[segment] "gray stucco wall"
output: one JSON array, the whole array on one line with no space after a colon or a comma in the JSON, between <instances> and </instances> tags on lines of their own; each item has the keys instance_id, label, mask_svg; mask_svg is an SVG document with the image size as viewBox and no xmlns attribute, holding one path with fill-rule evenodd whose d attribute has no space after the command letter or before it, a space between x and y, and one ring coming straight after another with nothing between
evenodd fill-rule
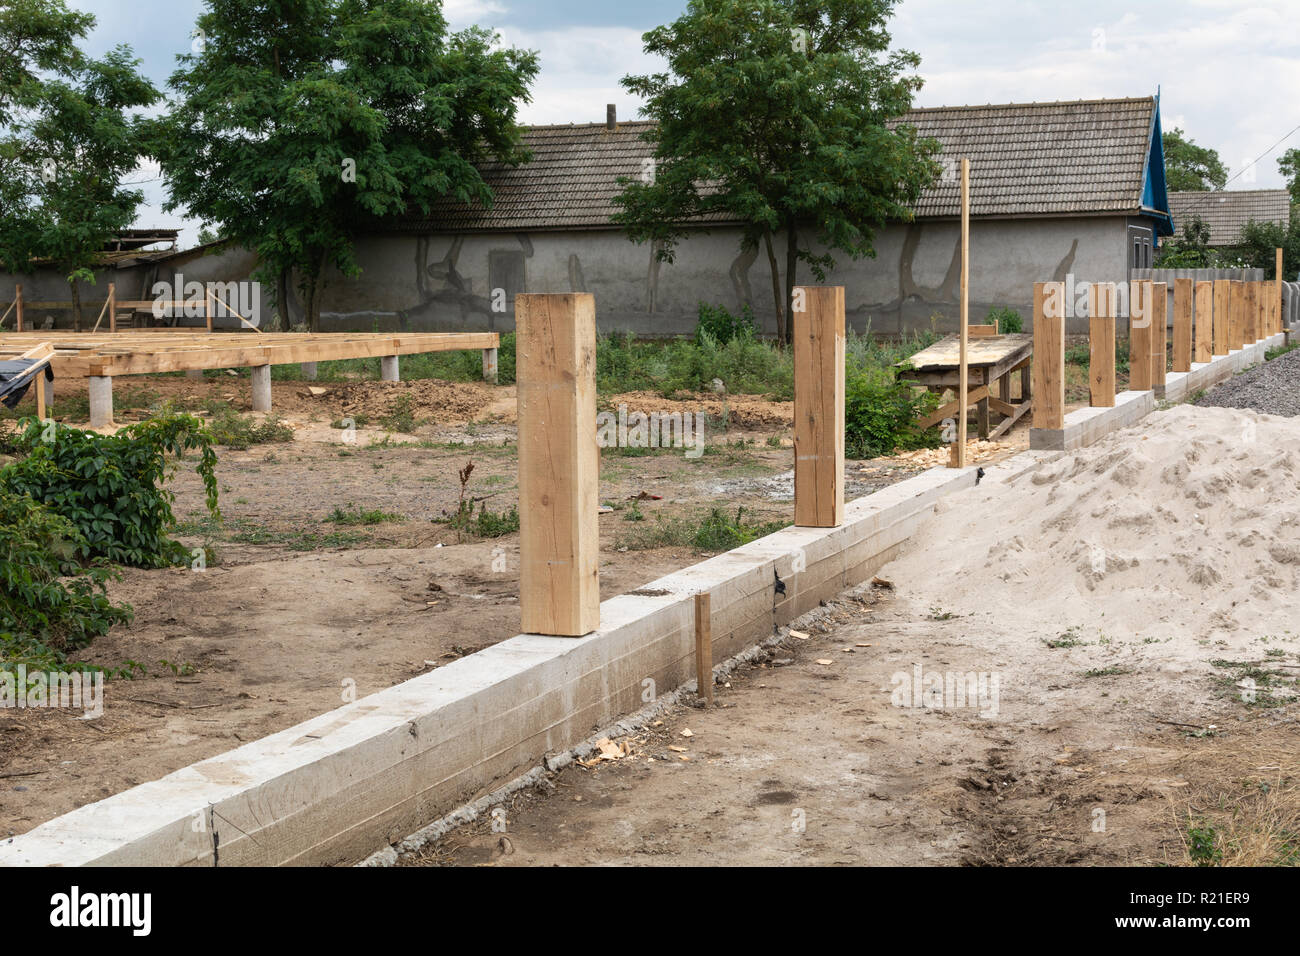
<instances>
[{"instance_id":1,"label":"gray stucco wall","mask_svg":"<svg viewBox=\"0 0 1300 956\"><path fill-rule=\"evenodd\" d=\"M323 330L508 331L513 329L514 293L588 291L595 296L600 330L628 330L644 336L693 333L701 300L738 311L748 302L767 333L775 332L770 273L765 252L741 253L738 230L728 228L695 235L678 246L674 263L656 263L648 245L636 245L614 231L366 237L358 242L357 257L363 273L356 280L328 273L322 303ZM1010 307L1020 312L1029 329L1034 282L1063 280L1121 282L1128 278L1126 219L1114 217L974 221L971 244L971 318L979 322L992 307ZM845 285L848 321L853 328L887 335L934 325L940 332L956 328L959 306L959 224L953 221L890 225L876 234L876 257L854 261L841 254L826 284ZM120 298L147 296L153 281L181 273L187 281L247 280L255 265L251 254L237 250L213 255L182 254L163 262L116 272ZM67 299L67 287L54 274L25 278L26 299ZM262 289L263 325L269 323L274 289ZM291 290L290 315L302 321L297 290ZM1086 316L1069 320L1069 332L1087 332ZM818 282L802 262L797 279L806 285ZM0 302L9 298L12 279L0 276ZM109 276L105 274L92 294L102 302ZM775 244L778 263L784 265L784 243Z\"/></svg>"},{"instance_id":2,"label":"gray stucco wall","mask_svg":"<svg viewBox=\"0 0 1300 956\"><path fill-rule=\"evenodd\" d=\"M736 229L722 229L694 236L678 246L674 263L655 263L649 246L633 244L614 231L414 237L374 236L359 242L360 279L330 276L321 314L324 328L405 328L413 330L513 329L513 292L590 292L596 297L598 324L602 330L630 330L647 336L692 333L701 300L738 310L748 302L766 331L776 331L766 253L741 253ZM971 316L978 321L993 307L1014 307L1029 324L1033 283L1075 276L1077 281L1124 281L1128 276L1125 219L1113 218L978 221L972 224ZM853 328L891 334L934 325L941 330L955 328L959 306L959 223L893 224L876 235L876 257L855 261L842 256L826 283L845 285L848 319ZM816 284L815 276L801 263L799 282ZM497 302L505 311L493 310L493 288L504 289ZM1071 331L1086 331L1086 317L1073 321ZM784 246L777 244L778 263L784 264ZM516 287L522 265L522 288Z\"/></svg>"}]
</instances>

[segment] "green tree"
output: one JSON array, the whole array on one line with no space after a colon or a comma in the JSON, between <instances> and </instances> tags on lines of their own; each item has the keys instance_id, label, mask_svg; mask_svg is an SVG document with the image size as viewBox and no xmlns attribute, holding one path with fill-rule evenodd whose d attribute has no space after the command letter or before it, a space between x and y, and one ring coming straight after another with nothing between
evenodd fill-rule
<instances>
[{"instance_id":1,"label":"green tree","mask_svg":"<svg viewBox=\"0 0 1300 956\"><path fill-rule=\"evenodd\" d=\"M1290 148L1278 160L1279 171L1285 176L1293 205L1300 205L1300 148Z\"/></svg>"},{"instance_id":2,"label":"green tree","mask_svg":"<svg viewBox=\"0 0 1300 956\"><path fill-rule=\"evenodd\" d=\"M1228 171L1221 161L1217 152L1211 148L1198 146L1178 127L1163 134L1162 143L1165 162L1167 188L1171 191L1209 191L1223 188L1228 178Z\"/></svg>"},{"instance_id":3,"label":"green tree","mask_svg":"<svg viewBox=\"0 0 1300 956\"><path fill-rule=\"evenodd\" d=\"M145 121L131 110L156 103L159 93L138 71L138 63L126 46L119 46L100 59L87 59L75 46L95 21L67 11L62 3L26 1L0 13L0 71L6 84L0 92L0 164L5 170L0 189L5 215L0 220L0 268L25 273L36 258L52 261L66 276L72 291L76 328L81 329L80 282L94 283L99 254L109 239L132 223L144 194L130 188L127 178L149 151Z\"/></svg>"},{"instance_id":4,"label":"green tree","mask_svg":"<svg viewBox=\"0 0 1300 956\"><path fill-rule=\"evenodd\" d=\"M1294 279L1300 270L1300 217L1293 215L1287 225L1271 222L1250 221L1243 227L1237 252L1244 266L1264 269L1266 278L1275 279L1276 259L1276 249L1283 248L1283 279Z\"/></svg>"},{"instance_id":5,"label":"green tree","mask_svg":"<svg viewBox=\"0 0 1300 956\"><path fill-rule=\"evenodd\" d=\"M1184 223L1182 237L1165 243L1158 264L1159 268L1210 268L1218 265L1218 257L1210 247L1211 229L1200 216L1192 215Z\"/></svg>"},{"instance_id":6,"label":"green tree","mask_svg":"<svg viewBox=\"0 0 1300 956\"><path fill-rule=\"evenodd\" d=\"M856 258L874 255L874 231L890 220L908 220L923 188L938 176L937 143L919 138L914 128L889 122L907 111L922 81L914 72L921 62L913 52L889 50L888 20L897 0L692 0L679 20L644 34L645 52L665 58L669 72L624 77L623 87L645 98L644 114L657 123L645 136L653 151L640 178L623 179L615 219L635 242L652 242L657 259L672 263L677 243L713 217L743 222L742 249L767 251L779 335L789 339L788 309L801 260L823 282L837 250ZM786 237L784 289L772 238Z\"/></svg>"},{"instance_id":7,"label":"green tree","mask_svg":"<svg viewBox=\"0 0 1300 956\"><path fill-rule=\"evenodd\" d=\"M516 164L525 160L515 114L538 70L536 53L494 47L496 35L475 27L450 35L439 4L414 0L210 0L198 21L194 52L183 55L170 83L178 99L158 125L159 158L169 187L168 209L182 208L214 226L216 235L257 252L260 279L277 283L277 308L287 328L286 292L295 272L310 329L318 330L323 276L330 265L349 277L359 274L353 240L362 229L414 209L426 214L443 195L489 206L493 196L475 166L488 160Z\"/></svg>"}]
</instances>

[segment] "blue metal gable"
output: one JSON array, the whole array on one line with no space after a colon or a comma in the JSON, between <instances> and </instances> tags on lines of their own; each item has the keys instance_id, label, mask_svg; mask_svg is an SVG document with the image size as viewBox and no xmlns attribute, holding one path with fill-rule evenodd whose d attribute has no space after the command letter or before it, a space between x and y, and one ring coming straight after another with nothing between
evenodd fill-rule
<instances>
[{"instance_id":1,"label":"blue metal gable","mask_svg":"<svg viewBox=\"0 0 1300 956\"><path fill-rule=\"evenodd\" d=\"M1158 91L1146 166L1141 204L1143 213L1153 219L1156 225L1157 235L1167 237L1176 234L1168 203L1160 107L1160 95Z\"/></svg>"}]
</instances>

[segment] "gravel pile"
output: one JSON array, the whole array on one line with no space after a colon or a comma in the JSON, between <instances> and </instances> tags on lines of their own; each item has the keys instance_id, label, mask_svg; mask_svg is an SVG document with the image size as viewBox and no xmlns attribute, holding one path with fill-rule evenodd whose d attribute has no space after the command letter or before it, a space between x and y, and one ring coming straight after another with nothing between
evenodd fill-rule
<instances>
[{"instance_id":1,"label":"gravel pile","mask_svg":"<svg viewBox=\"0 0 1300 956\"><path fill-rule=\"evenodd\" d=\"M1261 413L1282 416L1300 416L1300 349L1296 349L1234 377L1217 386L1195 403L1200 406L1251 409Z\"/></svg>"}]
</instances>

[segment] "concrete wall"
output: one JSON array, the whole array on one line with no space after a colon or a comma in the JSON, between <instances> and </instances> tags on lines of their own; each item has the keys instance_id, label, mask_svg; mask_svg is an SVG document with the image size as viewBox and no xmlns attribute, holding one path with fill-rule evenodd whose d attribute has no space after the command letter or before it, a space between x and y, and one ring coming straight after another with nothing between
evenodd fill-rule
<instances>
[{"instance_id":1,"label":"concrete wall","mask_svg":"<svg viewBox=\"0 0 1300 956\"><path fill-rule=\"evenodd\" d=\"M650 246L634 244L615 231L367 237L358 242L357 257L363 273L355 280L328 273L322 303L322 328L327 331L512 331L515 292L592 292L601 331L628 330L644 336L693 333L701 300L737 311L749 303L766 332L775 332L771 279L765 251L741 252L739 230L727 228L694 235L679 245L673 264L655 262ZM975 221L972 225L971 317L979 322L992 307L1018 310L1029 328L1034 282L1063 280L1120 282L1128 278L1126 218L1109 218ZM827 275L826 283L846 286L847 318L852 328L890 334L921 328L955 329L959 310L959 224L953 221L889 225L875 237L876 257L855 261L837 253L838 267ZM256 265L250 253L237 250L207 256L198 251L102 276L93 294L102 302L108 281L118 282L119 298L148 297L153 282L181 273L187 281L247 280ZM26 299L67 299L67 287L52 272L24 279ZM269 326L274 289L262 288L263 327ZM297 289L289 290L291 320L301 323L303 314ZM819 283L802 262L797 277L802 284ZM1071 319L1070 332L1086 332L1086 318ZM1 301L13 279L0 275ZM776 256L784 267L784 244L776 243ZM70 323L70 315L55 315L60 328Z\"/></svg>"},{"instance_id":2,"label":"concrete wall","mask_svg":"<svg viewBox=\"0 0 1300 956\"><path fill-rule=\"evenodd\" d=\"M513 328L513 293L587 291L596 296L601 330L628 330L648 336L693 332L701 300L738 310L749 303L766 331L775 332L770 273L765 252L741 253L738 230L729 228L696 235L678 246L674 263L656 263L648 245L637 246L616 232L562 232L525 235L379 236L363 239L357 253L364 274L356 280L331 275L323 303L322 323L325 328L507 331ZM1075 275L1082 281L1124 281L1127 277L1125 219L979 220L972 225L971 317L982 318L991 307L1018 309L1029 327L1033 283ZM876 235L876 257L853 261L842 255L826 283L845 285L850 326L890 334L935 325L941 330L954 328L958 318L959 272L959 226L955 221L891 225ZM512 256L522 261L523 288L511 288L511 274L501 266ZM493 288L504 288L503 311L493 311ZM801 263L799 281L816 284L815 276ZM784 264L784 244L776 244L777 261Z\"/></svg>"}]
</instances>

